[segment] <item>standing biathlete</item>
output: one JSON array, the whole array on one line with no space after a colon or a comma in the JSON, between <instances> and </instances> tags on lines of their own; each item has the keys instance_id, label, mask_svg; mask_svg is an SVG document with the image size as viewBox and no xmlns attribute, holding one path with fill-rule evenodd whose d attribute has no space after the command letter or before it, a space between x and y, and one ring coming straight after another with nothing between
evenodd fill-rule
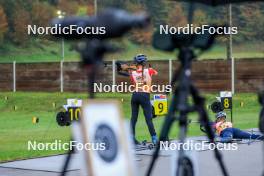
<instances>
[{"instance_id":1,"label":"standing biathlete","mask_svg":"<svg viewBox=\"0 0 264 176\"><path fill-rule=\"evenodd\" d=\"M146 64L147 60L146 56L142 54L140 54L134 57L134 61L136 65L136 69L131 71L129 71L130 75L130 78L134 86L134 90L132 94L131 103L132 112L131 117L131 125L134 143L139 144L138 140L137 142L135 135L136 137L135 131L137 119L138 119L139 107L140 106L142 107L145 118L151 138L153 143L156 144L158 140L154 126L152 120L152 109L150 101L151 86L152 80L152 76L158 74L158 72L152 68L144 68Z\"/></svg>"}]
</instances>

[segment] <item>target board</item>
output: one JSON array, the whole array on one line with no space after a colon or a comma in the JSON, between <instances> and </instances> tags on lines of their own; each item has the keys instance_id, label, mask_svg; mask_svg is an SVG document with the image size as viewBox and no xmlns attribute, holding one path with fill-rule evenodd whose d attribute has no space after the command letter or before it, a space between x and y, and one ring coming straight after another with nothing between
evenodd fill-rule
<instances>
[{"instance_id":1,"label":"target board","mask_svg":"<svg viewBox=\"0 0 264 176\"><path fill-rule=\"evenodd\" d=\"M126 133L125 124L123 120L121 111L120 106L118 101L106 101L90 100L84 103L82 107L81 122L81 128L83 132L84 143L95 144L104 144L103 149L89 150L85 152L86 169L88 173L88 175L97 176L113 175L118 176L130 176L134 175L134 166L133 162L132 153L129 146L130 142L128 138Z\"/></svg>"}]
</instances>

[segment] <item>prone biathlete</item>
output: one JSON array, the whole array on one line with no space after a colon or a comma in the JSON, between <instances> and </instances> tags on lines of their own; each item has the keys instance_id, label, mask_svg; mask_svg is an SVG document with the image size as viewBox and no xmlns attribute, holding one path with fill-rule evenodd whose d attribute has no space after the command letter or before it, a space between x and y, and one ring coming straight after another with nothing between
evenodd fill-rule
<instances>
[{"instance_id":1,"label":"prone biathlete","mask_svg":"<svg viewBox=\"0 0 264 176\"><path fill-rule=\"evenodd\" d=\"M221 139L220 141L225 143L226 142L231 142L233 138L236 139L256 139L263 140L264 138L264 136L263 135L253 134L243 131L237 128L234 128L231 122L226 121L226 113L222 111L216 114L216 121L213 125L213 127L216 131L218 135L219 135Z\"/></svg>"},{"instance_id":2,"label":"prone biathlete","mask_svg":"<svg viewBox=\"0 0 264 176\"><path fill-rule=\"evenodd\" d=\"M131 99L131 120L130 122L132 130L133 139L135 144L139 144L139 143L136 138L136 134L135 130L138 117L139 109L140 105L142 107L145 118L146 123L153 143L156 144L158 140L152 119L152 107L150 101L150 97L152 80L152 76L158 74L158 72L152 68L145 68L147 60L147 59L146 55L140 54L134 57L134 62L136 66L134 70L129 70L129 74L131 81L134 86L134 88Z\"/></svg>"}]
</instances>

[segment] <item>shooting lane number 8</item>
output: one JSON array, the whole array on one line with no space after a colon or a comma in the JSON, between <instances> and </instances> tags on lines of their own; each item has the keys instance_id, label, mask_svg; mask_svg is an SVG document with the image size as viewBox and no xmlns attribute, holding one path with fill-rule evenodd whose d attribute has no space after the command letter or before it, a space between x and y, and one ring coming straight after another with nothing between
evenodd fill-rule
<instances>
[{"instance_id":1,"label":"shooting lane number 8","mask_svg":"<svg viewBox=\"0 0 264 176\"><path fill-rule=\"evenodd\" d=\"M221 99L222 105L224 108L225 109L232 109L232 97L222 97Z\"/></svg>"}]
</instances>

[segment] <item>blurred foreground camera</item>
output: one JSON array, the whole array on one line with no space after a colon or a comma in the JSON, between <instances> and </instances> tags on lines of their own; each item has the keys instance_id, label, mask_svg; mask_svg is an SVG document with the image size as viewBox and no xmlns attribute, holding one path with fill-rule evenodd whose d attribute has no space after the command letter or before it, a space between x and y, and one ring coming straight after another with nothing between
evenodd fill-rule
<instances>
[{"instance_id":1,"label":"blurred foreground camera","mask_svg":"<svg viewBox=\"0 0 264 176\"><path fill-rule=\"evenodd\" d=\"M146 26L150 23L150 19L148 15L144 14L138 14L134 15L127 12L123 10L111 8L100 13L96 16L88 17L90 16L82 17L68 17L61 19L57 18L52 20L52 25L51 29L55 29L53 36L70 40L74 40L83 39L83 42L78 45L77 50L81 55L82 59L84 65L94 65L101 62L105 53L115 52L118 51L117 48L113 47L112 44L108 43L105 39L115 38L120 37L130 30L134 28L142 28Z\"/></svg>"},{"instance_id":2,"label":"blurred foreground camera","mask_svg":"<svg viewBox=\"0 0 264 176\"><path fill-rule=\"evenodd\" d=\"M153 40L153 46L158 49L165 51L172 51L177 48L179 49L185 47L191 47L203 50L207 50L208 49L212 46L217 35L217 33L211 33L207 30L199 34L192 33L194 34L187 34L181 33L173 34L167 33L162 34L161 31L157 31L154 33ZM217 28L224 29L224 26L209 26L209 28ZM219 33L223 33L224 34L221 30Z\"/></svg>"},{"instance_id":3,"label":"blurred foreground camera","mask_svg":"<svg viewBox=\"0 0 264 176\"><path fill-rule=\"evenodd\" d=\"M90 16L80 17L68 17L61 19L57 18L52 21L52 25L54 28L58 28L57 31L54 35L56 37L63 38L71 40L80 39L94 39L94 38L102 40L103 39L120 37L133 28L141 28L147 26L150 22L149 16L144 13L134 15L127 12L123 10L111 8L100 13L96 16L88 17Z\"/></svg>"}]
</instances>

